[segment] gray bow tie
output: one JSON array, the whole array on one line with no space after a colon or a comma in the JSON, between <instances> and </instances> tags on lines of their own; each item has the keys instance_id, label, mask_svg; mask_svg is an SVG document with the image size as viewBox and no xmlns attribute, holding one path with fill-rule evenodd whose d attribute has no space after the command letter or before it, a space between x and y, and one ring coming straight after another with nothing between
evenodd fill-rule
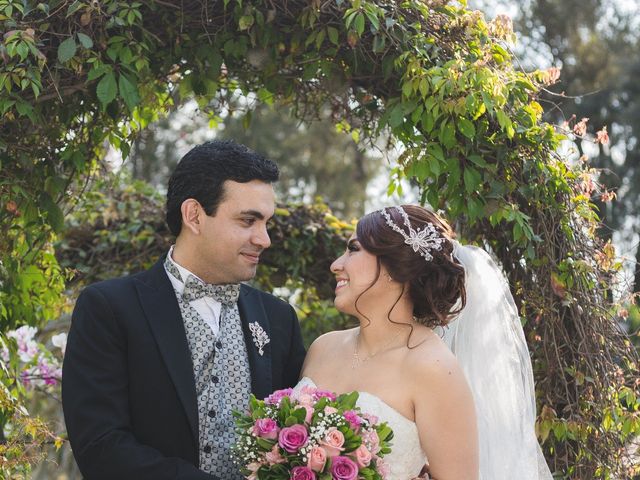
<instances>
[{"instance_id":1,"label":"gray bow tie","mask_svg":"<svg viewBox=\"0 0 640 480\"><path fill-rule=\"evenodd\" d=\"M182 295L183 300L188 302L202 298L210 297L224 305L236 305L240 290L240 284L222 284L218 285L210 284L206 284L192 275L188 275Z\"/></svg>"}]
</instances>

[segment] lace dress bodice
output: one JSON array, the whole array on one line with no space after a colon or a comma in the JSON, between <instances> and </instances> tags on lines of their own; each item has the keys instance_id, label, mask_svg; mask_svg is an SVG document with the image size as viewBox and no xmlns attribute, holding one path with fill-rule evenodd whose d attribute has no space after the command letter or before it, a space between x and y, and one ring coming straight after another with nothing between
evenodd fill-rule
<instances>
[{"instance_id":1,"label":"lace dress bodice","mask_svg":"<svg viewBox=\"0 0 640 480\"><path fill-rule=\"evenodd\" d=\"M363 413L368 413L376 416L382 421L387 422L394 433L391 448L392 452L384 457L385 461L390 465L390 474L387 480L408 480L417 477L425 463L426 459L421 447L417 427L415 423L404 416L376 396L366 392L359 392L359 397L357 404ZM311 378L303 377L294 389L299 389L307 385L317 387Z\"/></svg>"}]
</instances>

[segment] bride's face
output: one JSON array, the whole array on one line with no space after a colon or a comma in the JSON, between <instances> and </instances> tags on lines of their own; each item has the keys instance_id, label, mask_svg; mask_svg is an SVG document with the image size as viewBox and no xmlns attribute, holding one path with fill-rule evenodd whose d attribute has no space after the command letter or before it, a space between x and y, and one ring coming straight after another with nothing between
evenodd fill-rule
<instances>
[{"instance_id":1,"label":"bride's face","mask_svg":"<svg viewBox=\"0 0 640 480\"><path fill-rule=\"evenodd\" d=\"M336 277L337 282L334 303L337 309L348 314L357 315L356 304L357 300L359 310L367 315L372 311L372 305L379 297L388 282L384 282L385 272L382 266L378 276L377 260L376 256L368 252L361 246L356 237L352 235L347 244L346 252L332 263L331 270Z\"/></svg>"}]
</instances>

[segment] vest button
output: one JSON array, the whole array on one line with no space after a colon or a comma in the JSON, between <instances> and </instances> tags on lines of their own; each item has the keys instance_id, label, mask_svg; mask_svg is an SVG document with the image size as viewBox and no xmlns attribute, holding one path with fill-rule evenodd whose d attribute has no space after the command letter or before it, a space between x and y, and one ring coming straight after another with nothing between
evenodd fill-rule
<instances>
[{"instance_id":1,"label":"vest button","mask_svg":"<svg viewBox=\"0 0 640 480\"><path fill-rule=\"evenodd\" d=\"M222 342L218 340L215 345L217 347L215 348L222 349Z\"/></svg>"},{"instance_id":2,"label":"vest button","mask_svg":"<svg viewBox=\"0 0 640 480\"><path fill-rule=\"evenodd\" d=\"M204 452L208 454L209 453L210 453L212 449L210 445L206 445L203 449Z\"/></svg>"},{"instance_id":3,"label":"vest button","mask_svg":"<svg viewBox=\"0 0 640 480\"><path fill-rule=\"evenodd\" d=\"M217 384L219 380L220 379L216 376L213 376L212 378L212 382L215 384Z\"/></svg>"},{"instance_id":4,"label":"vest button","mask_svg":"<svg viewBox=\"0 0 640 480\"><path fill-rule=\"evenodd\" d=\"M211 410L208 412L208 416L211 418L213 418L217 415L216 414L215 410Z\"/></svg>"}]
</instances>

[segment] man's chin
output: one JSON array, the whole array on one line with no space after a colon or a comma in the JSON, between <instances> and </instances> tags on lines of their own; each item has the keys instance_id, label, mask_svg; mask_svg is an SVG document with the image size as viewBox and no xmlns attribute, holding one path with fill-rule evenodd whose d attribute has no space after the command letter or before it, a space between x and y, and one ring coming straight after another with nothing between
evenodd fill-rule
<instances>
[{"instance_id":1,"label":"man's chin","mask_svg":"<svg viewBox=\"0 0 640 480\"><path fill-rule=\"evenodd\" d=\"M257 265L247 268L246 267L242 273L243 274L238 275L239 279L238 278L238 282L242 282L249 281L255 278L257 271Z\"/></svg>"}]
</instances>

